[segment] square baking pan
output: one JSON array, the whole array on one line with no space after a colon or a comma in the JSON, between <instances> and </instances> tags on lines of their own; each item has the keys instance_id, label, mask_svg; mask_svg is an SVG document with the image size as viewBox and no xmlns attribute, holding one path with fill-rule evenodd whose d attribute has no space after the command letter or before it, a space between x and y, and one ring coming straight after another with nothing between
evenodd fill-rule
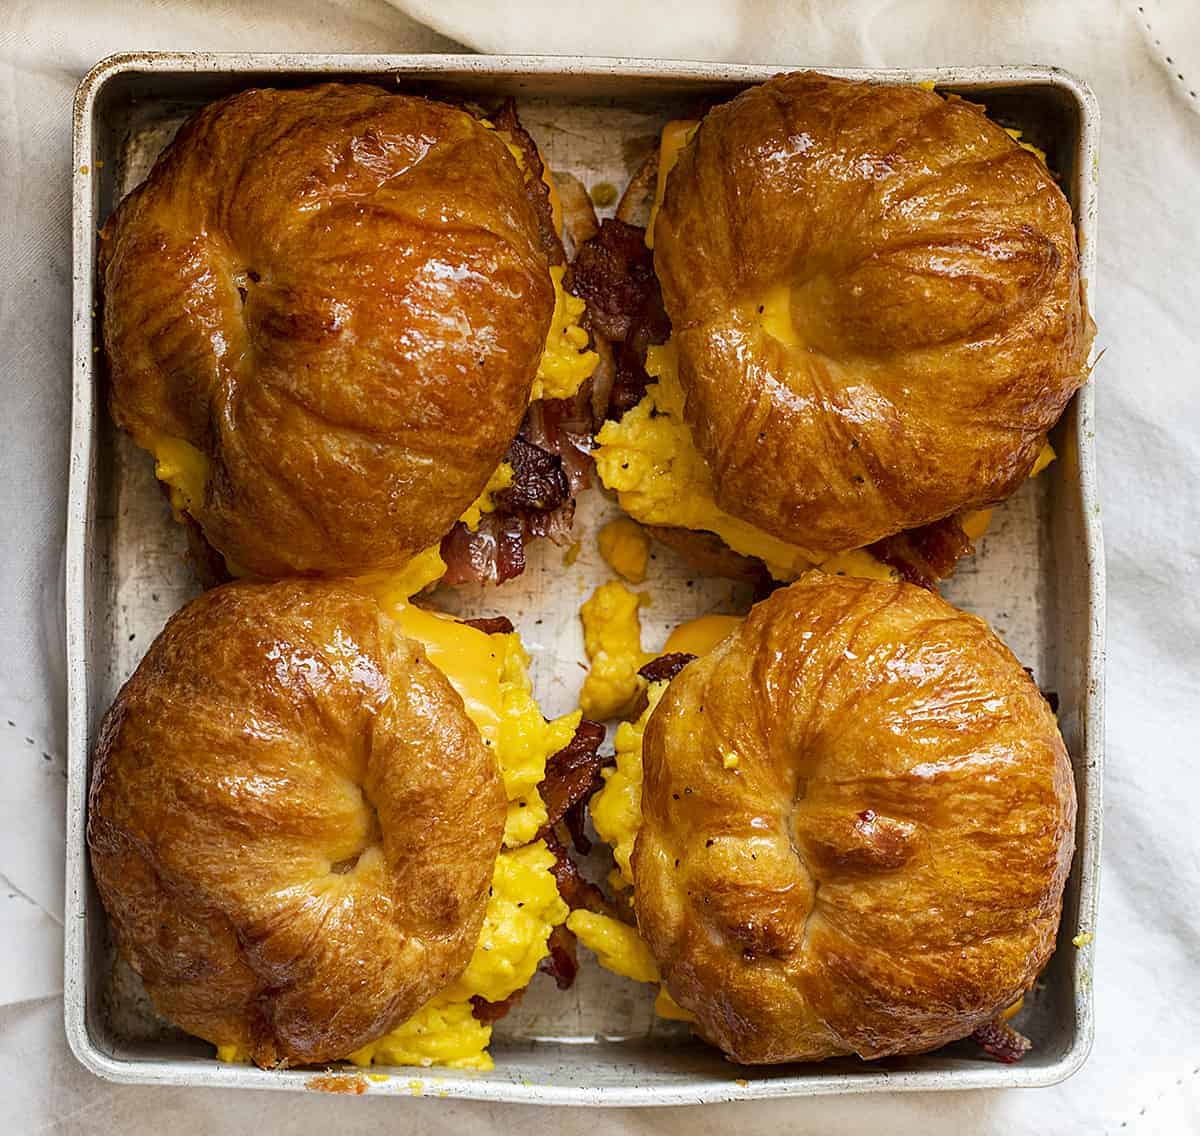
<instances>
[{"instance_id":1,"label":"square baking pan","mask_svg":"<svg viewBox=\"0 0 1200 1136\"><path fill-rule=\"evenodd\" d=\"M792 67L608 59L447 55L238 55L126 54L103 61L80 83L74 109L74 212L73 411L66 562L69 743L65 1003L67 1036L79 1060L102 1077L124 1082L425 1095L503 1101L584 1105L655 1105L837 1093L1046 1085L1070 1076L1086 1059L1093 1033L1091 975L1101 824L1104 580L1093 449L1093 395L1090 383L1077 394L1051 437L1060 458L996 512L992 529L943 590L952 601L986 617L1059 701L1059 721L1074 764L1079 801L1077 842L1056 953L1016 1020L1035 1048L1019 1065L995 1064L966 1042L918 1057L866 1063L853 1059L769 1068L739 1068L651 1012L652 990L612 976L585 958L573 990L561 992L541 976L515 1011L496 1025L491 1072L427 1069L269 1071L215 1061L211 1048L157 1019L136 977L114 957L104 913L89 875L85 835L90 755L102 713L169 615L196 592L179 529L154 481L151 460L113 427L102 407L96 271L96 230L189 113L208 101L247 87L355 80L406 91L486 100L511 95L553 169L621 189L654 146L663 123ZM1084 83L1044 66L930 70L833 70L834 74L891 83L927 82L985 104L994 117L1044 149L1075 211L1085 280L1094 283L1098 122L1096 102ZM523 576L499 589L463 588L439 600L457 610L511 615L532 652L535 688L546 712L559 713L575 705L584 654L575 611L588 591L607 576L590 536L616 506L593 490L579 501L579 561L564 569L562 550L541 542ZM643 622L646 645L657 645L673 624L731 602L729 582L697 579L671 553L660 553Z\"/></svg>"}]
</instances>

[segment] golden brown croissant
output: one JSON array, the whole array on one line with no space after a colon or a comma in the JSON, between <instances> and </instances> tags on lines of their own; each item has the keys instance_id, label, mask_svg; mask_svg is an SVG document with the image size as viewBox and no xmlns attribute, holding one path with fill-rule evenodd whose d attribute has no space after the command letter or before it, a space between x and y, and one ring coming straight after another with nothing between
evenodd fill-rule
<instances>
[{"instance_id":1,"label":"golden brown croissant","mask_svg":"<svg viewBox=\"0 0 1200 1136\"><path fill-rule=\"evenodd\" d=\"M105 338L111 370L110 404L115 420L177 474L178 505L199 522L207 538L239 570L263 576L352 573L396 566L442 537L495 472L524 415L554 307L554 292L534 206L521 168L497 133L456 107L366 86L333 84L302 90L252 90L209 105L187 123L142 186L124 202L102 232Z\"/></svg>"},{"instance_id":2,"label":"golden brown croissant","mask_svg":"<svg viewBox=\"0 0 1200 1136\"><path fill-rule=\"evenodd\" d=\"M868 1058L925 1051L971 1034L1028 989L1053 949L1073 846L1075 799L1071 767L1051 710L1025 671L984 622L913 586L811 574L756 606L742 627L675 677L645 728L641 828L632 858L638 922L675 1000L696 1016L698 1033L741 1063L772 1063L854 1053Z\"/></svg>"},{"instance_id":3,"label":"golden brown croissant","mask_svg":"<svg viewBox=\"0 0 1200 1136\"><path fill-rule=\"evenodd\" d=\"M972 104L915 87L878 85L805 73L780 76L709 112L669 173L654 231L655 266L672 326L688 423L714 480L717 503L727 512L813 554L841 551L1008 497L1029 475L1048 431L1083 380L1093 329L1085 307L1070 207L1044 165Z\"/></svg>"},{"instance_id":4,"label":"golden brown croissant","mask_svg":"<svg viewBox=\"0 0 1200 1136\"><path fill-rule=\"evenodd\" d=\"M120 693L102 725L91 790L88 836L94 875L120 949L139 973L159 1010L183 1028L219 1046L235 1046L263 1066L320 1062L345 1056L395 1027L462 972L478 939L505 818L506 798L497 764L449 683L416 643L398 634L373 600L331 583L292 581L267 585L233 584L203 594L172 618Z\"/></svg>"}]
</instances>

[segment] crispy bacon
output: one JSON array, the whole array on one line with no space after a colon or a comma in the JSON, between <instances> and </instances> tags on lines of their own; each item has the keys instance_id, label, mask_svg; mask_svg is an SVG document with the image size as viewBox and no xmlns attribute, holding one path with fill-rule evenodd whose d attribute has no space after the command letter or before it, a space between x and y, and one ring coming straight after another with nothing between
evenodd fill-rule
<instances>
[{"instance_id":1,"label":"crispy bacon","mask_svg":"<svg viewBox=\"0 0 1200 1136\"><path fill-rule=\"evenodd\" d=\"M645 246L644 229L615 219L605 219L595 237L583 243L573 266L573 292L585 300L589 327L612 343L613 373L607 416L618 418L643 398L649 379L644 366L648 346L666 341L670 333L670 322L663 306L661 292L654 270L652 252Z\"/></svg>"},{"instance_id":2,"label":"crispy bacon","mask_svg":"<svg viewBox=\"0 0 1200 1136\"><path fill-rule=\"evenodd\" d=\"M479 630L488 635L497 634L508 634L514 632L514 626L509 618L503 616L481 617L459 621L464 624Z\"/></svg>"},{"instance_id":3,"label":"crispy bacon","mask_svg":"<svg viewBox=\"0 0 1200 1136\"><path fill-rule=\"evenodd\" d=\"M531 404L521 428L520 438L524 441L559 458L572 496L590 484L591 458L591 441L596 422L592 409L590 385L585 382L575 396L569 399L544 399Z\"/></svg>"},{"instance_id":4,"label":"crispy bacon","mask_svg":"<svg viewBox=\"0 0 1200 1136\"><path fill-rule=\"evenodd\" d=\"M612 914L612 908L600 888L584 877L575 863L570 857L555 828L547 825L539 834L555 858L555 863L551 870L555 876L560 896L572 910L583 909L605 914Z\"/></svg>"},{"instance_id":5,"label":"crispy bacon","mask_svg":"<svg viewBox=\"0 0 1200 1136\"><path fill-rule=\"evenodd\" d=\"M533 139L524 128L517 113L515 100L509 97L492 117L492 121L497 131L504 134L520 150L525 168L529 176L526 180L527 194L537 214L541 239L551 266L565 263L565 254L562 243L554 223L548 188L543 178L544 166L541 155Z\"/></svg>"},{"instance_id":6,"label":"crispy bacon","mask_svg":"<svg viewBox=\"0 0 1200 1136\"><path fill-rule=\"evenodd\" d=\"M450 584L488 582L501 583L520 574L525 568L525 521L523 516L496 512L484 515L473 534L459 521L442 540L440 551L447 568L442 580Z\"/></svg>"},{"instance_id":7,"label":"crispy bacon","mask_svg":"<svg viewBox=\"0 0 1200 1136\"><path fill-rule=\"evenodd\" d=\"M959 559L973 548L957 517L951 516L924 526L885 538L867 547L867 551L886 564L896 569L904 580L930 590L935 590L937 582L952 574Z\"/></svg>"},{"instance_id":8,"label":"crispy bacon","mask_svg":"<svg viewBox=\"0 0 1200 1136\"><path fill-rule=\"evenodd\" d=\"M671 680L689 663L698 656L683 652L673 652L661 655L647 663L638 671L639 675L650 681Z\"/></svg>"},{"instance_id":9,"label":"crispy bacon","mask_svg":"<svg viewBox=\"0 0 1200 1136\"><path fill-rule=\"evenodd\" d=\"M547 946L550 953L539 966L539 970L552 976L559 990L569 989L573 983L578 971L576 944L576 936L562 923L553 928L547 940Z\"/></svg>"},{"instance_id":10,"label":"crispy bacon","mask_svg":"<svg viewBox=\"0 0 1200 1136\"><path fill-rule=\"evenodd\" d=\"M658 282L654 270L652 252L645 246L645 230L614 219L604 219L596 235L582 245L573 265L573 291L586 302L592 327L610 340L626 341L633 329L634 320L652 294L658 291Z\"/></svg>"},{"instance_id":11,"label":"crispy bacon","mask_svg":"<svg viewBox=\"0 0 1200 1136\"><path fill-rule=\"evenodd\" d=\"M478 995L470 997L473 1016L478 1020L485 1023L492 1023L506 1016L522 999L528 987L522 987L507 998L499 1002L490 1002Z\"/></svg>"},{"instance_id":12,"label":"crispy bacon","mask_svg":"<svg viewBox=\"0 0 1200 1136\"><path fill-rule=\"evenodd\" d=\"M494 499L502 510L513 512L525 510L542 512L557 508L568 498L570 490L561 459L557 455L528 442L523 437L516 437L510 446L507 457L514 473L513 484L509 487L494 494Z\"/></svg>"},{"instance_id":13,"label":"crispy bacon","mask_svg":"<svg viewBox=\"0 0 1200 1136\"><path fill-rule=\"evenodd\" d=\"M547 824L553 826L564 820L575 806L585 801L601 784L600 769L613 761L612 755L601 755L598 751L605 738L605 728L597 723L582 719L570 743L547 760L545 775L539 786L539 792L547 808L548 818Z\"/></svg>"},{"instance_id":14,"label":"crispy bacon","mask_svg":"<svg viewBox=\"0 0 1200 1136\"><path fill-rule=\"evenodd\" d=\"M1008 1064L1018 1063L1032 1047L1032 1041L1020 1033L999 1017L977 1029L970 1038L991 1057L1000 1062Z\"/></svg>"}]
</instances>

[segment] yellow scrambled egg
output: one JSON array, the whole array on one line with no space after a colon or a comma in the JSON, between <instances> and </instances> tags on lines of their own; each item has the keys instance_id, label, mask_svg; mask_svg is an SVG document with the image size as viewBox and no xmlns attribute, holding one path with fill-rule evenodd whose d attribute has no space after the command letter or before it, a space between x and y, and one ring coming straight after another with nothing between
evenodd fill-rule
<instances>
[{"instance_id":1,"label":"yellow scrambled egg","mask_svg":"<svg viewBox=\"0 0 1200 1136\"><path fill-rule=\"evenodd\" d=\"M602 773L606 783L590 802L589 810L598 835L611 846L617 867L608 880L615 891L633 887L631 858L641 821L642 765L642 745L645 726L669 684L659 681L646 684L647 705L637 719L620 723L615 736L615 765ZM636 982L659 983L659 974L654 959L635 928L608 916L578 910L570 915L566 923L583 945L594 952L601 966ZM699 655L711 650L742 621L738 616L712 615L693 620L676 629L664 645L663 654L681 651ZM661 1017L689 1020L690 1015L676 1004L664 987L660 988L655 1004L655 1012Z\"/></svg>"},{"instance_id":2,"label":"yellow scrambled egg","mask_svg":"<svg viewBox=\"0 0 1200 1136\"><path fill-rule=\"evenodd\" d=\"M590 720L604 721L621 716L630 710L645 685L636 672L654 656L641 651L638 610L645 598L630 591L619 581L610 581L598 587L582 607L580 613L584 633L585 649L591 665L582 687L579 700L582 711Z\"/></svg>"},{"instance_id":3,"label":"yellow scrambled egg","mask_svg":"<svg viewBox=\"0 0 1200 1136\"><path fill-rule=\"evenodd\" d=\"M562 284L566 266L560 265L549 268L555 291L555 302L551 324L532 390L531 401L547 398L560 399L573 397L585 380L591 376L598 363L597 353L588 350L589 334L579 323L585 309L585 302L567 291Z\"/></svg>"}]
</instances>

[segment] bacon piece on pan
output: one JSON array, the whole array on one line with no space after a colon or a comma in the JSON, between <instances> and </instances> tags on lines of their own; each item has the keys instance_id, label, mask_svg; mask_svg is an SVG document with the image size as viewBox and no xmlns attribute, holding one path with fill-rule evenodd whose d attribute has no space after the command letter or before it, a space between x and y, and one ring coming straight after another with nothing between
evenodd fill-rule
<instances>
[{"instance_id":1,"label":"bacon piece on pan","mask_svg":"<svg viewBox=\"0 0 1200 1136\"><path fill-rule=\"evenodd\" d=\"M1032 1047L1031 1041L998 1017L978 1029L971 1035L971 1039L991 1057L1000 1062L1008 1064L1018 1063Z\"/></svg>"},{"instance_id":2,"label":"bacon piece on pan","mask_svg":"<svg viewBox=\"0 0 1200 1136\"><path fill-rule=\"evenodd\" d=\"M934 591L938 581L952 574L959 559L970 551L972 546L957 517L951 516L935 522L885 538L867 547L868 552L897 571L903 580Z\"/></svg>"}]
</instances>

